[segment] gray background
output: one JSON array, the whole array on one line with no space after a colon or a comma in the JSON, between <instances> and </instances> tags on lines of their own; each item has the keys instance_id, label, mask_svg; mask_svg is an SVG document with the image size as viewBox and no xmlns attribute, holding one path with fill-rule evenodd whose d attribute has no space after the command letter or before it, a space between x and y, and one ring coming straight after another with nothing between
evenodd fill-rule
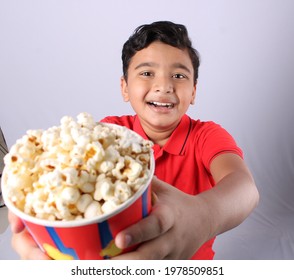
<instances>
[{"instance_id":1,"label":"gray background","mask_svg":"<svg viewBox=\"0 0 294 280\"><path fill-rule=\"evenodd\" d=\"M169 20L187 25L194 46L202 54L196 104L189 109L189 115L195 119L212 120L221 124L233 135L245 153L245 159L253 173L261 196L260 204L251 216L240 226L218 237L215 245L216 259L294 259L294 128L293 123L294 75L294 0L249 0L245 1L215 0L202 1L198 0L161 0L137 1L133 0L83 1L74 0L42 1L30 1L0 0L0 123L9 147L30 128L46 128L59 123L60 118L65 115L76 116L79 112L88 111L98 120L107 115L132 114L129 104L123 102L120 95L119 80L122 72L120 58L122 45L138 25L159 20ZM0 259L15 258L8 244L10 237L9 228L0 239Z\"/></svg>"}]
</instances>

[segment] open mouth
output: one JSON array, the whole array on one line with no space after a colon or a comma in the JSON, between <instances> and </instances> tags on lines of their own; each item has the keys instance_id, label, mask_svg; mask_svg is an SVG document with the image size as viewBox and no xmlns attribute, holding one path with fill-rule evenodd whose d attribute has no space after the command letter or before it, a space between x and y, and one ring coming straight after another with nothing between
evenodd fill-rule
<instances>
[{"instance_id":1,"label":"open mouth","mask_svg":"<svg viewBox=\"0 0 294 280\"><path fill-rule=\"evenodd\" d=\"M155 107L168 108L173 108L174 106L174 104L172 103L164 103L152 101L153 102L147 102L147 104Z\"/></svg>"}]
</instances>

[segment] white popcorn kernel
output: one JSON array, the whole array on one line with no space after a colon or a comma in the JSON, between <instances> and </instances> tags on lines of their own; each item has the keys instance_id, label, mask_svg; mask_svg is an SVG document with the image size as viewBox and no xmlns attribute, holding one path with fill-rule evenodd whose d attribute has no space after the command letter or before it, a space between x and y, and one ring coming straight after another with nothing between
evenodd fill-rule
<instances>
[{"instance_id":1,"label":"white popcorn kernel","mask_svg":"<svg viewBox=\"0 0 294 280\"><path fill-rule=\"evenodd\" d=\"M52 203L48 203L48 201L44 203L44 212L50 215L55 216L57 214L57 210L55 206L54 207Z\"/></svg>"},{"instance_id":2,"label":"white popcorn kernel","mask_svg":"<svg viewBox=\"0 0 294 280\"><path fill-rule=\"evenodd\" d=\"M63 116L60 121L61 127L69 127L73 122L74 124L74 119L72 117L68 116Z\"/></svg>"},{"instance_id":3,"label":"white popcorn kernel","mask_svg":"<svg viewBox=\"0 0 294 280\"><path fill-rule=\"evenodd\" d=\"M134 142L132 144L132 151L135 153L141 153L142 151L142 145L140 143Z\"/></svg>"},{"instance_id":4,"label":"white popcorn kernel","mask_svg":"<svg viewBox=\"0 0 294 280\"><path fill-rule=\"evenodd\" d=\"M99 166L98 170L100 171L98 172L105 173L110 172L114 167L114 163L110 161L103 161Z\"/></svg>"},{"instance_id":5,"label":"white popcorn kernel","mask_svg":"<svg viewBox=\"0 0 294 280\"><path fill-rule=\"evenodd\" d=\"M96 134L94 130L93 136L98 140L102 145L104 149L106 149L112 145L115 141L116 137L114 133L109 128L105 127L101 126L96 126L103 128L101 129L99 134Z\"/></svg>"},{"instance_id":6,"label":"white popcorn kernel","mask_svg":"<svg viewBox=\"0 0 294 280\"><path fill-rule=\"evenodd\" d=\"M36 149L36 146L32 143L29 141L29 137L27 137L25 145L24 145L20 147L19 146L18 153L22 156L20 157L27 158L31 158L31 155L35 153Z\"/></svg>"},{"instance_id":7,"label":"white popcorn kernel","mask_svg":"<svg viewBox=\"0 0 294 280\"><path fill-rule=\"evenodd\" d=\"M98 172L94 169L90 169L89 172L89 182L94 183L96 183L96 181L98 177L97 178Z\"/></svg>"},{"instance_id":8,"label":"white popcorn kernel","mask_svg":"<svg viewBox=\"0 0 294 280\"><path fill-rule=\"evenodd\" d=\"M63 181L63 174L58 170L56 169L51 172L46 173L40 176L39 179L39 184L45 187L51 188L54 187L62 187Z\"/></svg>"},{"instance_id":9,"label":"white popcorn kernel","mask_svg":"<svg viewBox=\"0 0 294 280\"><path fill-rule=\"evenodd\" d=\"M80 197L80 193L78 189L74 187L66 187L62 190L61 195L61 197L64 202L64 203L69 204L75 204L79 198Z\"/></svg>"},{"instance_id":10,"label":"white popcorn kernel","mask_svg":"<svg viewBox=\"0 0 294 280\"><path fill-rule=\"evenodd\" d=\"M82 194L78 200L76 205L78 210L83 213L84 213L86 209L90 204L93 200L92 196L89 194L83 194L83 196Z\"/></svg>"},{"instance_id":11,"label":"white popcorn kernel","mask_svg":"<svg viewBox=\"0 0 294 280\"><path fill-rule=\"evenodd\" d=\"M9 196L12 202L18 205L19 206L23 207L23 204L25 200L25 196L24 192L20 189L11 189L9 192Z\"/></svg>"},{"instance_id":12,"label":"white popcorn kernel","mask_svg":"<svg viewBox=\"0 0 294 280\"><path fill-rule=\"evenodd\" d=\"M109 145L105 151L105 159L112 162L117 162L120 156L120 155L117 149L112 145L110 147Z\"/></svg>"},{"instance_id":13,"label":"white popcorn kernel","mask_svg":"<svg viewBox=\"0 0 294 280\"><path fill-rule=\"evenodd\" d=\"M132 192L130 187L129 187L127 183L118 180L118 181L115 182L114 187L114 197L118 199L121 203L125 201L132 196Z\"/></svg>"},{"instance_id":14,"label":"white popcorn kernel","mask_svg":"<svg viewBox=\"0 0 294 280\"><path fill-rule=\"evenodd\" d=\"M75 168L69 167L68 167L62 170L63 179L65 176L65 181L67 185L72 186L77 184L78 182L78 172Z\"/></svg>"},{"instance_id":15,"label":"white popcorn kernel","mask_svg":"<svg viewBox=\"0 0 294 280\"><path fill-rule=\"evenodd\" d=\"M36 214L43 214L44 212L44 201L38 200L35 199L33 205L33 209Z\"/></svg>"},{"instance_id":16,"label":"white popcorn kernel","mask_svg":"<svg viewBox=\"0 0 294 280\"><path fill-rule=\"evenodd\" d=\"M39 129L37 130L27 130L27 135L35 137L36 141L35 141L37 145L40 144L40 140L43 133L43 130Z\"/></svg>"},{"instance_id":17,"label":"white popcorn kernel","mask_svg":"<svg viewBox=\"0 0 294 280\"><path fill-rule=\"evenodd\" d=\"M83 157L83 156L85 152L85 147L82 147L75 145L71 151L70 152L70 157Z\"/></svg>"},{"instance_id":18,"label":"white popcorn kernel","mask_svg":"<svg viewBox=\"0 0 294 280\"><path fill-rule=\"evenodd\" d=\"M143 153L136 156L136 161L140 162L142 165L148 165L148 164L150 160L150 155L146 153Z\"/></svg>"},{"instance_id":19,"label":"white popcorn kernel","mask_svg":"<svg viewBox=\"0 0 294 280\"><path fill-rule=\"evenodd\" d=\"M104 157L105 156L105 152L103 147L100 142L96 141L95 142L88 144L86 150L86 156L85 154L86 160L92 158L97 162L101 161Z\"/></svg>"},{"instance_id":20,"label":"white popcorn kernel","mask_svg":"<svg viewBox=\"0 0 294 280\"><path fill-rule=\"evenodd\" d=\"M84 162L82 158L75 157L73 158L72 158L69 164L71 166L75 167L79 167L83 166Z\"/></svg>"},{"instance_id":21,"label":"white popcorn kernel","mask_svg":"<svg viewBox=\"0 0 294 280\"><path fill-rule=\"evenodd\" d=\"M108 178L103 178L105 179L98 180L96 183L94 195L94 199L98 201L99 201L102 199L107 200L113 197L114 195L114 187L110 179Z\"/></svg>"},{"instance_id":22,"label":"white popcorn kernel","mask_svg":"<svg viewBox=\"0 0 294 280\"><path fill-rule=\"evenodd\" d=\"M69 165L69 164L71 160L71 159L68 154L68 153L61 152L57 154L56 159L58 161L59 165Z\"/></svg>"},{"instance_id":23,"label":"white popcorn kernel","mask_svg":"<svg viewBox=\"0 0 294 280\"><path fill-rule=\"evenodd\" d=\"M60 145L64 150L70 151L75 144L75 143L70 133L66 131L63 131L63 129L60 133L61 142Z\"/></svg>"},{"instance_id":24,"label":"white popcorn kernel","mask_svg":"<svg viewBox=\"0 0 294 280\"><path fill-rule=\"evenodd\" d=\"M113 176L114 176L118 179L123 179L124 177L122 171L125 166L125 162L123 157L119 157L118 162L117 162L115 167L112 171Z\"/></svg>"},{"instance_id":25,"label":"white popcorn kernel","mask_svg":"<svg viewBox=\"0 0 294 280\"><path fill-rule=\"evenodd\" d=\"M92 116L89 114L85 112L78 114L77 119L77 123L83 126L84 127L88 127L86 128L92 129L95 125L96 124Z\"/></svg>"},{"instance_id":26,"label":"white popcorn kernel","mask_svg":"<svg viewBox=\"0 0 294 280\"><path fill-rule=\"evenodd\" d=\"M84 193L90 193L94 191L95 189L95 187L93 183L87 182L85 183L80 186L79 187L80 190Z\"/></svg>"},{"instance_id":27,"label":"white popcorn kernel","mask_svg":"<svg viewBox=\"0 0 294 280\"><path fill-rule=\"evenodd\" d=\"M88 206L85 211L84 213L84 217L86 218L90 218L101 215L102 214L101 207L100 203L96 201L92 201Z\"/></svg>"},{"instance_id":28,"label":"white popcorn kernel","mask_svg":"<svg viewBox=\"0 0 294 280\"><path fill-rule=\"evenodd\" d=\"M109 213L113 211L121 204L119 200L117 198L113 197L109 199L110 200L105 201L101 207L102 212L105 213Z\"/></svg>"},{"instance_id":29,"label":"white popcorn kernel","mask_svg":"<svg viewBox=\"0 0 294 280\"><path fill-rule=\"evenodd\" d=\"M149 172L145 171L145 172L144 176L143 176L131 181L132 180L128 180L127 183L132 189L132 190L136 192L141 186L145 184L145 183L149 177Z\"/></svg>"},{"instance_id":30,"label":"white popcorn kernel","mask_svg":"<svg viewBox=\"0 0 294 280\"><path fill-rule=\"evenodd\" d=\"M80 136L80 129L78 127L74 126L73 126L70 131L72 138L75 142L76 144Z\"/></svg>"},{"instance_id":31,"label":"white popcorn kernel","mask_svg":"<svg viewBox=\"0 0 294 280\"><path fill-rule=\"evenodd\" d=\"M78 146L83 147L84 147L89 144L90 144L91 140L91 137L89 135L85 134L82 133L84 132L79 132L79 134L78 138L75 139L76 142Z\"/></svg>"},{"instance_id":32,"label":"white popcorn kernel","mask_svg":"<svg viewBox=\"0 0 294 280\"><path fill-rule=\"evenodd\" d=\"M82 185L86 183L90 183L90 179L89 181L90 176L89 172L85 170L79 170L78 175L78 185Z\"/></svg>"},{"instance_id":33,"label":"white popcorn kernel","mask_svg":"<svg viewBox=\"0 0 294 280\"><path fill-rule=\"evenodd\" d=\"M59 161L56 159L49 158L45 158L40 161L40 166L42 169L51 171L55 169L59 164Z\"/></svg>"},{"instance_id":34,"label":"white popcorn kernel","mask_svg":"<svg viewBox=\"0 0 294 280\"><path fill-rule=\"evenodd\" d=\"M126 163L127 168L124 170L123 174L126 175L129 180L134 180L139 177L143 169L142 165L130 157L127 157L126 155L125 159L127 164Z\"/></svg>"},{"instance_id":35,"label":"white popcorn kernel","mask_svg":"<svg viewBox=\"0 0 294 280\"><path fill-rule=\"evenodd\" d=\"M21 174L21 176L16 176L18 175L12 173L7 176L7 181L6 183L10 188L15 189L24 189L24 188L32 186L32 179L30 175L31 174L25 173Z\"/></svg>"},{"instance_id":36,"label":"white popcorn kernel","mask_svg":"<svg viewBox=\"0 0 294 280\"><path fill-rule=\"evenodd\" d=\"M48 215L47 218L47 220L51 221L55 221L56 220L56 216L54 215Z\"/></svg>"},{"instance_id":37,"label":"white popcorn kernel","mask_svg":"<svg viewBox=\"0 0 294 280\"><path fill-rule=\"evenodd\" d=\"M42 137L41 135L41 140L44 148L50 150L50 146L51 147L55 146L59 144L59 131L58 127L52 127L45 131L44 130Z\"/></svg>"},{"instance_id":38,"label":"white popcorn kernel","mask_svg":"<svg viewBox=\"0 0 294 280\"><path fill-rule=\"evenodd\" d=\"M85 218L81 215L76 215L74 218L74 220L81 220Z\"/></svg>"},{"instance_id":39,"label":"white popcorn kernel","mask_svg":"<svg viewBox=\"0 0 294 280\"><path fill-rule=\"evenodd\" d=\"M64 198L58 197L56 197L56 202L55 200L57 210L58 210L57 218L59 219L66 220L70 220L72 219L72 215L68 206L63 199Z\"/></svg>"},{"instance_id":40,"label":"white popcorn kernel","mask_svg":"<svg viewBox=\"0 0 294 280\"><path fill-rule=\"evenodd\" d=\"M34 197L34 193L28 193L25 198L25 203L23 211L26 213L31 214L32 208L33 210Z\"/></svg>"},{"instance_id":41,"label":"white popcorn kernel","mask_svg":"<svg viewBox=\"0 0 294 280\"><path fill-rule=\"evenodd\" d=\"M138 140L138 138L136 137L128 131L126 130L120 130L121 136L119 140L119 146L123 148L123 149L127 149L131 147L132 147L132 143L137 142Z\"/></svg>"},{"instance_id":42,"label":"white popcorn kernel","mask_svg":"<svg viewBox=\"0 0 294 280\"><path fill-rule=\"evenodd\" d=\"M89 170L93 169L93 170L97 169L98 166L98 162L93 158L91 158L87 160L86 164L86 168Z\"/></svg>"},{"instance_id":43,"label":"white popcorn kernel","mask_svg":"<svg viewBox=\"0 0 294 280\"><path fill-rule=\"evenodd\" d=\"M12 153L11 151L10 153L6 154L3 159L4 160L4 164L7 166L11 166L15 164L16 164L17 160L18 162L18 158L15 154L15 152Z\"/></svg>"}]
</instances>

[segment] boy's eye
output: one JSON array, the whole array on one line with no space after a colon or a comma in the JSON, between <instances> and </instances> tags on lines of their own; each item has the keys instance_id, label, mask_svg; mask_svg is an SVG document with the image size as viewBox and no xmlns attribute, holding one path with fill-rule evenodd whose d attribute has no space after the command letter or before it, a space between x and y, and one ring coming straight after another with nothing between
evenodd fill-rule
<instances>
[{"instance_id":1,"label":"boy's eye","mask_svg":"<svg viewBox=\"0 0 294 280\"><path fill-rule=\"evenodd\" d=\"M147 77L152 76L152 73L147 71L143 71L145 72L141 72L141 76L146 76Z\"/></svg>"},{"instance_id":2,"label":"boy's eye","mask_svg":"<svg viewBox=\"0 0 294 280\"><path fill-rule=\"evenodd\" d=\"M178 73L177 73L173 75L174 78L179 79L184 79L185 77L185 75Z\"/></svg>"}]
</instances>

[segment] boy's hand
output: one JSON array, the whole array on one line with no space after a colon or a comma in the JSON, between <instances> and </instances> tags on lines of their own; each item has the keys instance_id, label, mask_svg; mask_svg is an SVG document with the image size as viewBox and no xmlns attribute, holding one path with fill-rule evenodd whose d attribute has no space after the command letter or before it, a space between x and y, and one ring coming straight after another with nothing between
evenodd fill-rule
<instances>
[{"instance_id":1,"label":"boy's hand","mask_svg":"<svg viewBox=\"0 0 294 280\"><path fill-rule=\"evenodd\" d=\"M12 234L12 246L14 250L18 253L21 259L29 259L42 260L46 260L50 259L49 257L40 250L38 246L35 242L30 234L26 229L21 220L10 211L8 213L8 219L10 223Z\"/></svg>"},{"instance_id":2,"label":"boy's hand","mask_svg":"<svg viewBox=\"0 0 294 280\"><path fill-rule=\"evenodd\" d=\"M240 224L252 211L256 207L259 197L258 192L251 174L242 159L238 155L227 153L215 157L210 166L212 175L216 185L211 189L194 196L183 193L176 188L164 182L154 178L152 182L152 188L157 196L153 209L149 216L139 222L120 232L116 237L115 241L117 246L121 248L125 248L136 243L142 243L135 251L118 256L113 259L188 259L208 240Z\"/></svg>"},{"instance_id":3,"label":"boy's hand","mask_svg":"<svg viewBox=\"0 0 294 280\"><path fill-rule=\"evenodd\" d=\"M180 191L174 187L154 177L152 181L152 189L155 193L156 197L152 211L149 216L139 222L120 232L116 237L115 242L118 247L125 248L137 243L142 243L135 251L117 256L112 259L189 259L196 251L207 239L204 232L207 232L207 223L198 219L204 215L201 215L197 218L199 212L203 212L203 208L197 207L197 201L194 196L188 195Z\"/></svg>"}]
</instances>

